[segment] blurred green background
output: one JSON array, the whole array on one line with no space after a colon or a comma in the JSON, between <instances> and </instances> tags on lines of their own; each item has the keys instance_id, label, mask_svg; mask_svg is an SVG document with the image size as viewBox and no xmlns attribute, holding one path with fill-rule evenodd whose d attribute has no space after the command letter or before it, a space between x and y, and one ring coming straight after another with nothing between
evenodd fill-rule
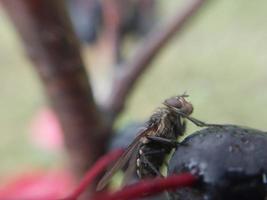
<instances>
[{"instance_id":1,"label":"blurred green background","mask_svg":"<svg viewBox=\"0 0 267 200\"><path fill-rule=\"evenodd\" d=\"M266 114L265 107L267 103L267 94L264 89L267 84L267 22L266 17L267 1L261 0L254 1L244 0L225 0L223 1L210 1L208 5L202 9L182 34L172 40L168 46L153 63L152 67L142 77L129 99L126 110L119 120L117 126L119 127L131 121L147 119L155 108L167 97L187 91L195 108L193 116L205 121L215 123L227 123L238 124L260 129L266 130L265 119ZM0 169L0 175L22 171L32 168L49 167L58 166L63 157L61 153L49 153L36 148L29 140L29 125L37 110L46 104L41 85L29 62L25 56L19 40L13 28L2 9L0 9L0 135L0 158L1 162ZM186 1L157 1L160 3L159 10L161 23L177 10L178 5ZM188 134L197 129L189 125Z\"/></svg>"}]
</instances>

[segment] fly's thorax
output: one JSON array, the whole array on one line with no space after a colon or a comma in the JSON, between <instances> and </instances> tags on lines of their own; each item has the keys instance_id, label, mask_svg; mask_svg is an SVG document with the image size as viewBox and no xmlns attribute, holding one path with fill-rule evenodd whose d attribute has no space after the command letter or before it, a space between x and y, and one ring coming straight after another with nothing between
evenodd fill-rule
<instances>
[{"instance_id":1,"label":"fly's thorax","mask_svg":"<svg viewBox=\"0 0 267 200\"><path fill-rule=\"evenodd\" d=\"M152 116L152 118L158 118L158 124L157 129L155 132L155 136L167 138L165 139L177 139L178 136L183 134L184 130L184 127L183 120L179 114L168 108L159 108Z\"/></svg>"}]
</instances>

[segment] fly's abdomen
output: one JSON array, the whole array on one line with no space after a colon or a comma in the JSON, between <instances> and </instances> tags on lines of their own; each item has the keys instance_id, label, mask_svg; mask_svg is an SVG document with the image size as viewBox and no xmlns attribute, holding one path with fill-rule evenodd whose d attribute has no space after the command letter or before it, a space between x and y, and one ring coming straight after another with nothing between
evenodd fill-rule
<instances>
[{"instance_id":1,"label":"fly's abdomen","mask_svg":"<svg viewBox=\"0 0 267 200\"><path fill-rule=\"evenodd\" d=\"M139 150L137 158L136 163L137 174L139 178L152 178L156 176L160 176L161 175L160 170L165 160L166 154L167 156L170 152L172 150L168 147L161 147L157 144L152 144L154 143L150 142L149 143L142 145Z\"/></svg>"}]
</instances>

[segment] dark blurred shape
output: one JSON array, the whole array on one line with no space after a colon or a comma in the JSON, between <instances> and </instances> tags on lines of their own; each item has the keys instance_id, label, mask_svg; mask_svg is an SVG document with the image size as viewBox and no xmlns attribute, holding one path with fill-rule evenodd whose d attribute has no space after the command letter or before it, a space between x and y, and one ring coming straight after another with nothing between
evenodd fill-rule
<instances>
[{"instance_id":1,"label":"dark blurred shape","mask_svg":"<svg viewBox=\"0 0 267 200\"><path fill-rule=\"evenodd\" d=\"M95 0L66 0L67 5L74 28L77 35L81 41L90 44L96 42L99 37L101 32L105 30L105 35L111 44L111 50L113 53L114 60L116 64L123 61L122 50L123 42L126 36L131 35L142 37L148 33L154 25L156 14L155 0L111 0L107 1Z\"/></svg>"},{"instance_id":2,"label":"dark blurred shape","mask_svg":"<svg viewBox=\"0 0 267 200\"><path fill-rule=\"evenodd\" d=\"M258 130L236 126L228 125L221 127L214 127L203 129L188 137L181 143L171 159L169 165L169 175L174 173L178 174L182 172L189 172L200 177L201 181L197 187L178 190L173 194L178 197L173 199L194 200L264 200L266 193L267 156L267 133Z\"/></svg>"},{"instance_id":3,"label":"dark blurred shape","mask_svg":"<svg viewBox=\"0 0 267 200\"><path fill-rule=\"evenodd\" d=\"M76 33L80 40L82 41L90 44L96 41L98 35L102 24L102 7L99 0L66 0L68 10L69 10L70 17L74 27Z\"/></svg>"},{"instance_id":4,"label":"dark blurred shape","mask_svg":"<svg viewBox=\"0 0 267 200\"><path fill-rule=\"evenodd\" d=\"M107 36L110 40L112 44L112 49L114 56L114 60L116 64L121 64L124 60L122 51L124 38L129 35L144 36L151 30L154 24L156 13L155 15L156 8L156 4L154 0L110 0L103 2L103 17L105 29Z\"/></svg>"},{"instance_id":5,"label":"dark blurred shape","mask_svg":"<svg viewBox=\"0 0 267 200\"><path fill-rule=\"evenodd\" d=\"M142 36L148 33L152 28L154 26L156 14L155 11L156 11L155 2L154 0L118 0L119 4L119 9L121 20L121 25L120 32L122 35L131 34L131 33L135 34L139 36Z\"/></svg>"}]
</instances>

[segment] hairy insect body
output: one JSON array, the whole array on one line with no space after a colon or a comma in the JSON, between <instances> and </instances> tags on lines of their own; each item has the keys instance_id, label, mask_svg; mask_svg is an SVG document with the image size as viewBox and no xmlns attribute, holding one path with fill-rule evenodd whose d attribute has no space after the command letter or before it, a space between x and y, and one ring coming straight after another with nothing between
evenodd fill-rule
<instances>
[{"instance_id":1,"label":"hairy insect body","mask_svg":"<svg viewBox=\"0 0 267 200\"><path fill-rule=\"evenodd\" d=\"M177 144L176 139L183 134L185 130L185 119L189 120L199 126L205 126L210 125L189 116L193 113L193 105L185 99L188 95L184 94L166 99L163 103L164 107L157 109L155 113L150 118L142 129L138 133L136 137L113 166L108 170L99 182L97 186L97 190L103 189L114 174L128 164L128 168L125 174L127 180L128 175L134 172L135 168L140 178L145 178L150 177L161 176L160 169L164 162L165 158Z\"/></svg>"},{"instance_id":2,"label":"hairy insect body","mask_svg":"<svg viewBox=\"0 0 267 200\"><path fill-rule=\"evenodd\" d=\"M151 127L153 126L157 128L149 133L150 135L145 136L141 139L141 143L139 147L136 162L136 169L137 175L141 178L147 178L152 177L159 176L158 172L163 164L166 156L170 153L173 148L171 145L157 141L151 140L147 137L153 136L170 140L175 141L177 140L177 137L183 135L185 128L185 123L181 117L176 113L172 110L168 108L159 108L151 117L145 126Z\"/></svg>"}]
</instances>

